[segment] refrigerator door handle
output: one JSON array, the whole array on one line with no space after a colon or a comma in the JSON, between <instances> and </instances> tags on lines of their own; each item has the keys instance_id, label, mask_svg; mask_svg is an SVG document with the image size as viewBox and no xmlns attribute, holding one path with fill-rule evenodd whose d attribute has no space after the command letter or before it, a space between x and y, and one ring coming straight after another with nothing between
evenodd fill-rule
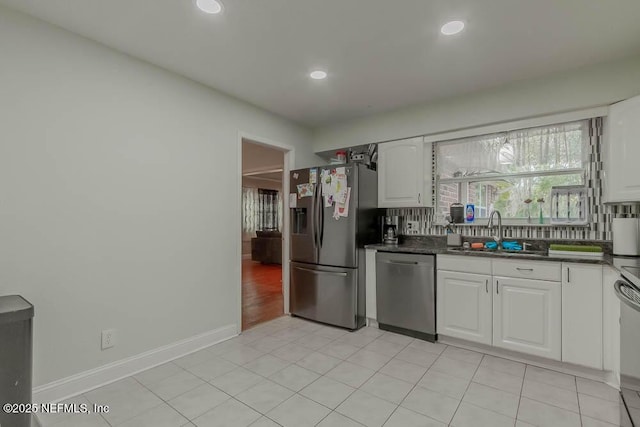
<instances>
[{"instance_id":1,"label":"refrigerator door handle","mask_svg":"<svg viewBox=\"0 0 640 427\"><path fill-rule=\"evenodd\" d=\"M318 270L310 269L302 267L293 267L296 269L312 273L312 274L321 275L331 275L345 277L347 276L347 273L341 272L334 272Z\"/></svg>"},{"instance_id":2,"label":"refrigerator door handle","mask_svg":"<svg viewBox=\"0 0 640 427\"><path fill-rule=\"evenodd\" d=\"M318 225L317 210L317 206L313 206L311 214L312 218L312 229L314 244L314 249L317 253L318 246L319 246L317 229ZM314 190L313 203L317 205L317 195L319 191L317 184Z\"/></svg>"},{"instance_id":3,"label":"refrigerator door handle","mask_svg":"<svg viewBox=\"0 0 640 427\"><path fill-rule=\"evenodd\" d=\"M318 257L319 255L319 248L321 247L320 234L321 221L320 214L321 205L322 201L321 186L316 183L315 194L315 210L313 214L314 216L315 226L314 233L315 233L314 237L316 241L316 247L318 251Z\"/></svg>"},{"instance_id":4,"label":"refrigerator door handle","mask_svg":"<svg viewBox=\"0 0 640 427\"><path fill-rule=\"evenodd\" d=\"M318 208L320 211L320 216L319 225L320 229L319 246L321 248L323 243L324 231L325 211L324 204L322 198L321 191L319 191L319 199Z\"/></svg>"}]
</instances>

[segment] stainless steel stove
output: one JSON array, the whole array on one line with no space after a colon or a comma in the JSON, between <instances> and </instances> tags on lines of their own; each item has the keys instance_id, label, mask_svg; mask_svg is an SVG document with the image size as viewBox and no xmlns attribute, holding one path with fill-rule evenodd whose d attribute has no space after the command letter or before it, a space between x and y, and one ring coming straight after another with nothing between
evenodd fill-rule
<instances>
[{"instance_id":1,"label":"stainless steel stove","mask_svg":"<svg viewBox=\"0 0 640 427\"><path fill-rule=\"evenodd\" d=\"M640 287L640 267L630 266L624 266L622 267L623 273L622 271L623 276L633 283L636 287Z\"/></svg>"},{"instance_id":2,"label":"stainless steel stove","mask_svg":"<svg viewBox=\"0 0 640 427\"><path fill-rule=\"evenodd\" d=\"M615 258L614 263L620 271L622 276L615 284L615 292L622 303L620 307L620 341L621 395L624 402L621 406L621 425L640 427L640 258Z\"/></svg>"}]
</instances>

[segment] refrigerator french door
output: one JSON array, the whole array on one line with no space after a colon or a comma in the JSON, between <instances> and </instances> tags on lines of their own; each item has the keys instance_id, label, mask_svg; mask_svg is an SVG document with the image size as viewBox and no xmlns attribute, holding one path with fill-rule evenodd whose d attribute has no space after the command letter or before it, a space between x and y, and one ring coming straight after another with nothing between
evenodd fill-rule
<instances>
[{"instance_id":1,"label":"refrigerator french door","mask_svg":"<svg viewBox=\"0 0 640 427\"><path fill-rule=\"evenodd\" d=\"M291 222L291 252L290 309L292 314L309 319L350 329L356 329L364 325L364 271L360 274L359 267L364 265L364 244L375 242L377 226L377 178L375 172L361 165L344 166L350 192L348 215L334 218L334 205L326 206L320 182L324 169L330 172L337 167L321 167L291 171L290 188L296 192L296 206L290 208ZM309 184L315 174L317 182L313 183L313 191L307 197L299 197L298 185Z\"/></svg>"},{"instance_id":2,"label":"refrigerator french door","mask_svg":"<svg viewBox=\"0 0 640 427\"><path fill-rule=\"evenodd\" d=\"M353 329L357 328L357 304L358 300L357 269L353 268L332 267L292 262L290 267L291 271L290 308L293 315L337 326Z\"/></svg>"}]
</instances>

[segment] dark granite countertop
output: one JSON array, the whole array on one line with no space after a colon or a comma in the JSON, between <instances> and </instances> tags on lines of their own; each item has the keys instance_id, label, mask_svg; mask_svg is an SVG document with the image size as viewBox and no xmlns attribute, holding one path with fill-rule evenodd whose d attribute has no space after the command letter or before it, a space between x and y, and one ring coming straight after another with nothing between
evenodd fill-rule
<instances>
[{"instance_id":1,"label":"dark granite countertop","mask_svg":"<svg viewBox=\"0 0 640 427\"><path fill-rule=\"evenodd\" d=\"M413 244L399 244L395 245L383 244L372 244L364 246L367 249L372 249L383 252L411 253L414 254L445 254L450 252L446 248L439 248Z\"/></svg>"},{"instance_id":2,"label":"dark granite countertop","mask_svg":"<svg viewBox=\"0 0 640 427\"><path fill-rule=\"evenodd\" d=\"M601 258L571 257L550 256L546 253L539 254L531 253L519 253L515 251L511 252L507 251L491 251L473 250L448 250L444 253L453 255L474 256L498 258L503 258L515 260L529 260L538 261L561 262L586 263L595 264L612 265L611 256L606 254Z\"/></svg>"},{"instance_id":3,"label":"dark granite countertop","mask_svg":"<svg viewBox=\"0 0 640 427\"><path fill-rule=\"evenodd\" d=\"M366 245L365 248L385 252L420 254L441 254L521 260L545 261L554 262L567 262L597 264L614 266L612 257L608 251L611 245L608 241L597 242L589 241L571 242L575 244L596 244L602 246L605 253L604 258L565 257L548 256L548 245L556 241L535 241L526 239L526 241L532 243L534 250L523 252L514 251L480 250L447 247L444 236L424 236L414 237L405 237L398 245L376 244ZM475 239L464 239L470 241L486 241L489 239ZM557 241L559 243L568 243L565 241Z\"/></svg>"}]
</instances>

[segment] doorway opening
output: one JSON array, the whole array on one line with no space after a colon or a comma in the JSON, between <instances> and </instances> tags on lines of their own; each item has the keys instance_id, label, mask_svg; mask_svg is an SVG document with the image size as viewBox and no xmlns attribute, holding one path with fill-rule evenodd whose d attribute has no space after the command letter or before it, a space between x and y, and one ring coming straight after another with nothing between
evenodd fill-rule
<instances>
[{"instance_id":1,"label":"doorway opening","mask_svg":"<svg viewBox=\"0 0 640 427\"><path fill-rule=\"evenodd\" d=\"M285 165L287 154L284 149L262 143L246 138L242 138L242 258L241 281L241 329L245 330L262 323L284 315L285 311L284 272L283 267L286 263L284 247L285 225L285 192L286 188L284 180Z\"/></svg>"}]
</instances>

